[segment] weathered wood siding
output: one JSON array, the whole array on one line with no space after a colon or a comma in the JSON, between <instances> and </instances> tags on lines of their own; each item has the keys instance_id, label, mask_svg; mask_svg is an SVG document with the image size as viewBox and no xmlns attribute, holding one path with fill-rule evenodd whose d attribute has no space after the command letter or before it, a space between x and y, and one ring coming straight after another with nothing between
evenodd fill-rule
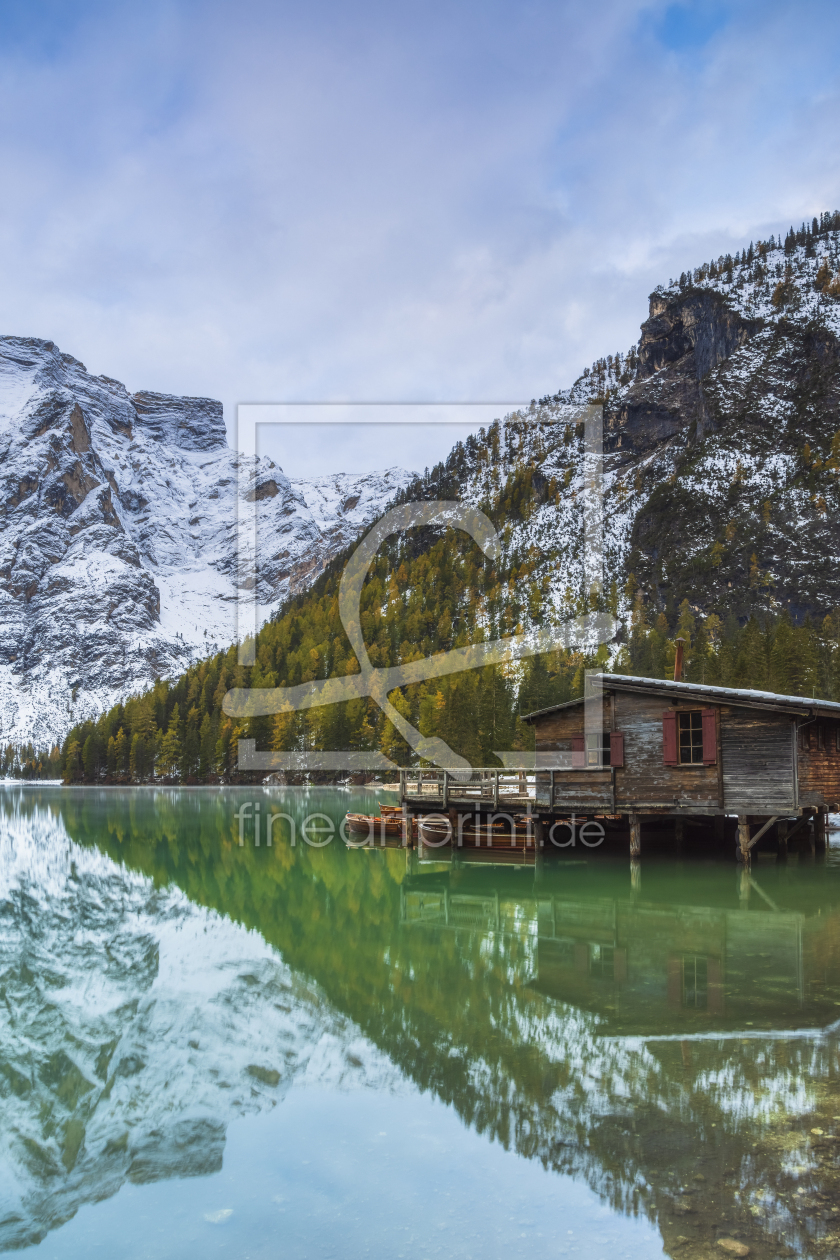
<instances>
[{"instance_id":1,"label":"weathered wood siding","mask_svg":"<svg viewBox=\"0 0 840 1260\"><path fill-rule=\"evenodd\" d=\"M788 713L745 709L698 698L670 705L661 696L620 691L605 694L603 705L604 730L624 733L624 766L611 770L556 770L554 807L566 809L643 812L646 808L720 810L732 813L764 814L791 811L796 808L793 719ZM679 712L713 707L717 714L718 747L716 765L673 766L664 764L662 716L665 710ZM813 732L810 749L798 753L800 805L840 802L840 751L837 747L836 723L824 722L822 737ZM583 734L584 708L581 704L534 720L538 765L551 764L551 753L571 753L573 737Z\"/></svg>"},{"instance_id":2,"label":"weathered wood siding","mask_svg":"<svg viewBox=\"0 0 840 1260\"><path fill-rule=\"evenodd\" d=\"M677 803L687 807L692 804L701 809L715 809L720 807L719 773L717 765L665 766L663 758L663 736L662 713L671 707L658 696L615 692L615 728L625 733L625 769L616 771L616 807L625 809L656 804L672 808ZM677 706L674 711L697 709L703 707L696 703Z\"/></svg>"},{"instance_id":3,"label":"weathered wood siding","mask_svg":"<svg viewBox=\"0 0 840 1260\"><path fill-rule=\"evenodd\" d=\"M553 808L563 811L569 811L609 813L613 811L612 771L608 768L557 772L554 777Z\"/></svg>"},{"instance_id":4,"label":"weathered wood siding","mask_svg":"<svg viewBox=\"0 0 840 1260\"><path fill-rule=\"evenodd\" d=\"M834 805L840 802L840 753L837 749L837 737L838 723L829 719L809 723L801 729L806 740L799 739L798 760L800 804L804 806L822 806Z\"/></svg>"},{"instance_id":5,"label":"weathered wood siding","mask_svg":"<svg viewBox=\"0 0 840 1260\"><path fill-rule=\"evenodd\" d=\"M583 734L584 714L584 706L582 704L544 716L534 721L538 766L551 765L551 758L545 755L554 752L572 753L572 737ZM604 730L619 729L612 724L612 701L606 696L603 701L603 714Z\"/></svg>"},{"instance_id":6,"label":"weathered wood siding","mask_svg":"<svg viewBox=\"0 0 840 1260\"><path fill-rule=\"evenodd\" d=\"M795 809L793 721L787 714L725 707L721 709L720 726L725 808L730 813L772 814Z\"/></svg>"}]
</instances>

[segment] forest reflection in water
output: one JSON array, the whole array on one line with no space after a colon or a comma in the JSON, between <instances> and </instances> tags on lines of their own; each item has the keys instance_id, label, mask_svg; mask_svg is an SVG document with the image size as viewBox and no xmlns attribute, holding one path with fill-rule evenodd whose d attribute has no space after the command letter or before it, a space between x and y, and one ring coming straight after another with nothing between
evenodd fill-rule
<instances>
[{"instance_id":1,"label":"forest reflection in water","mask_svg":"<svg viewBox=\"0 0 840 1260\"><path fill-rule=\"evenodd\" d=\"M296 818L320 811L338 824L348 808L370 809L371 795L324 790L273 792L12 790L3 795L3 980L7 1006L0 1041L0 1086L7 1136L3 1151L17 1188L0 1199L0 1245L25 1246L73 1215L81 1203L114 1194L121 1185L218 1172L229 1120L272 1104L301 1073L326 1081L358 1080L381 1092L404 1080L445 1104L469 1129L553 1173L577 1179L615 1212L651 1222L674 1257L722 1256L721 1237L760 1257L840 1253L840 1036L840 867L830 850L826 862L757 863L750 874L718 861L643 862L640 881L598 853L564 859L536 874L533 868L454 869L417 862L402 851L352 851L338 841L320 850L291 841L287 824L275 826L273 847L240 844L236 808L247 798ZM177 1024L178 958L190 956L215 968L199 1030ZM206 910L253 931L225 972L223 927L207 932ZM166 1085L183 1103L160 1106L161 1081L150 1079L156 1046L170 1038ZM172 999L166 1018L149 998L164 969ZM178 950L165 949L165 931L178 932Z\"/></svg>"}]
</instances>

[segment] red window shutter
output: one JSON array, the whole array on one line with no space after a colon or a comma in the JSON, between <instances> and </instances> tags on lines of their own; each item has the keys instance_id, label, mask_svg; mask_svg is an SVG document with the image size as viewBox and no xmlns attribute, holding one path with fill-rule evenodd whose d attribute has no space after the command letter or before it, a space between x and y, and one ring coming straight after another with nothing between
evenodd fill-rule
<instances>
[{"instance_id":1,"label":"red window shutter","mask_svg":"<svg viewBox=\"0 0 840 1260\"><path fill-rule=\"evenodd\" d=\"M662 717L663 731L663 760L665 765L679 765L677 737L676 714L673 710L663 711Z\"/></svg>"},{"instance_id":2,"label":"red window shutter","mask_svg":"<svg viewBox=\"0 0 840 1260\"><path fill-rule=\"evenodd\" d=\"M584 735L572 736L572 768L585 768L585 746Z\"/></svg>"},{"instance_id":3,"label":"red window shutter","mask_svg":"<svg viewBox=\"0 0 840 1260\"><path fill-rule=\"evenodd\" d=\"M703 762L708 765L715 764L717 760L716 714L714 709L703 709L702 717Z\"/></svg>"},{"instance_id":4,"label":"red window shutter","mask_svg":"<svg viewBox=\"0 0 840 1260\"><path fill-rule=\"evenodd\" d=\"M610 763L611 767L624 767L624 736L623 732L614 731L610 733Z\"/></svg>"}]
</instances>

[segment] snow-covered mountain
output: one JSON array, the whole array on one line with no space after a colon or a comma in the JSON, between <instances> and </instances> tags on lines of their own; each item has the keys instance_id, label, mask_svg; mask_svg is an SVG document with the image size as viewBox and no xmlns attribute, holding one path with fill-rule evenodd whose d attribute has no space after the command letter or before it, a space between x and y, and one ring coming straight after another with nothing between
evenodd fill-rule
<instances>
[{"instance_id":1,"label":"snow-covered mountain","mask_svg":"<svg viewBox=\"0 0 840 1260\"><path fill-rule=\"evenodd\" d=\"M114 1195L124 1183L209 1174L221 1168L227 1125L241 1115L271 1109L294 1083L340 1088L400 1088L401 1075L353 1022L332 1007L317 986L294 973L260 935L192 903L176 888L162 888L69 839L59 813L38 806L15 812L7 800L0 826L0 964L5 996L0 1019L0 1252L32 1245L76 1213L80 1206Z\"/></svg>"},{"instance_id":2,"label":"snow-covered mountain","mask_svg":"<svg viewBox=\"0 0 840 1260\"><path fill-rule=\"evenodd\" d=\"M583 428L575 409L593 402L604 406L603 546L605 578L613 606L623 618L631 612L624 590L639 588L651 621L664 609L672 626L683 599L696 611L747 620L751 613L788 612L797 621L808 615L821 619L840 605L840 227L840 214L835 212L781 241L772 239L703 266L653 293L639 341L629 352L601 358L570 387L513 414L481 441L467 440L440 466L408 488L409 498L457 497L489 506L506 525L501 572L508 581L504 606L511 626L540 620L573 617L587 586L582 509L585 493Z\"/></svg>"},{"instance_id":3,"label":"snow-covered mountain","mask_svg":"<svg viewBox=\"0 0 840 1260\"><path fill-rule=\"evenodd\" d=\"M90 375L82 364L48 341L3 336L0 345L0 739L44 743L61 737L69 726L230 642L235 638L236 494L257 504L260 602L263 617L313 580L332 556L352 541L411 477L400 468L356 477L345 475L293 482L267 458L242 469L226 441L220 402L143 392L132 395L115 379Z\"/></svg>"}]
</instances>

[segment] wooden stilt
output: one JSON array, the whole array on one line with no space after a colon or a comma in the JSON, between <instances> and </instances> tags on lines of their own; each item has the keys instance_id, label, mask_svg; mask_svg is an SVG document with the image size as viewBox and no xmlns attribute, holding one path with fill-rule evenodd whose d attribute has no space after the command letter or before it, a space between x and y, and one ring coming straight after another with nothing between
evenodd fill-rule
<instances>
[{"instance_id":1,"label":"wooden stilt","mask_svg":"<svg viewBox=\"0 0 840 1260\"><path fill-rule=\"evenodd\" d=\"M638 895L641 890L641 863L636 859L631 859L630 865L631 881L631 894Z\"/></svg>"},{"instance_id":2,"label":"wooden stilt","mask_svg":"<svg viewBox=\"0 0 840 1260\"><path fill-rule=\"evenodd\" d=\"M638 858L641 853L641 826L639 817L635 814L629 814L630 836L630 850L631 858Z\"/></svg>"},{"instance_id":3,"label":"wooden stilt","mask_svg":"<svg viewBox=\"0 0 840 1260\"><path fill-rule=\"evenodd\" d=\"M535 856L535 878L540 879L543 873L544 859L544 825L542 819L538 818L534 818L532 825L533 837Z\"/></svg>"},{"instance_id":4,"label":"wooden stilt","mask_svg":"<svg viewBox=\"0 0 840 1260\"><path fill-rule=\"evenodd\" d=\"M814 834L816 851L820 853L824 852L826 847L826 811L824 807L820 807L814 817Z\"/></svg>"},{"instance_id":5,"label":"wooden stilt","mask_svg":"<svg viewBox=\"0 0 840 1260\"><path fill-rule=\"evenodd\" d=\"M451 832L449 846L444 846L444 852L448 851L447 855L451 863L453 869L458 869L461 863L462 851L462 827L459 822L459 812L451 806L447 811Z\"/></svg>"},{"instance_id":6,"label":"wooden stilt","mask_svg":"<svg viewBox=\"0 0 840 1260\"><path fill-rule=\"evenodd\" d=\"M723 846L725 839L725 823L726 819L724 814L716 814L713 819L713 834L716 845Z\"/></svg>"},{"instance_id":7,"label":"wooden stilt","mask_svg":"<svg viewBox=\"0 0 840 1260\"><path fill-rule=\"evenodd\" d=\"M811 859L814 854L815 845L814 822L814 812L812 811L800 831L799 854L800 859L807 860Z\"/></svg>"},{"instance_id":8,"label":"wooden stilt","mask_svg":"<svg viewBox=\"0 0 840 1260\"><path fill-rule=\"evenodd\" d=\"M681 850L683 845L684 837L684 820L682 817L676 816L674 820L674 830L675 846L677 850Z\"/></svg>"},{"instance_id":9,"label":"wooden stilt","mask_svg":"<svg viewBox=\"0 0 840 1260\"><path fill-rule=\"evenodd\" d=\"M746 815L738 815L738 842L736 852L736 857L739 862L750 863L750 828Z\"/></svg>"},{"instance_id":10,"label":"wooden stilt","mask_svg":"<svg viewBox=\"0 0 840 1260\"><path fill-rule=\"evenodd\" d=\"M788 857L788 820L783 818L778 820L777 827L777 842L778 846L777 853L777 862L786 862Z\"/></svg>"}]
</instances>

